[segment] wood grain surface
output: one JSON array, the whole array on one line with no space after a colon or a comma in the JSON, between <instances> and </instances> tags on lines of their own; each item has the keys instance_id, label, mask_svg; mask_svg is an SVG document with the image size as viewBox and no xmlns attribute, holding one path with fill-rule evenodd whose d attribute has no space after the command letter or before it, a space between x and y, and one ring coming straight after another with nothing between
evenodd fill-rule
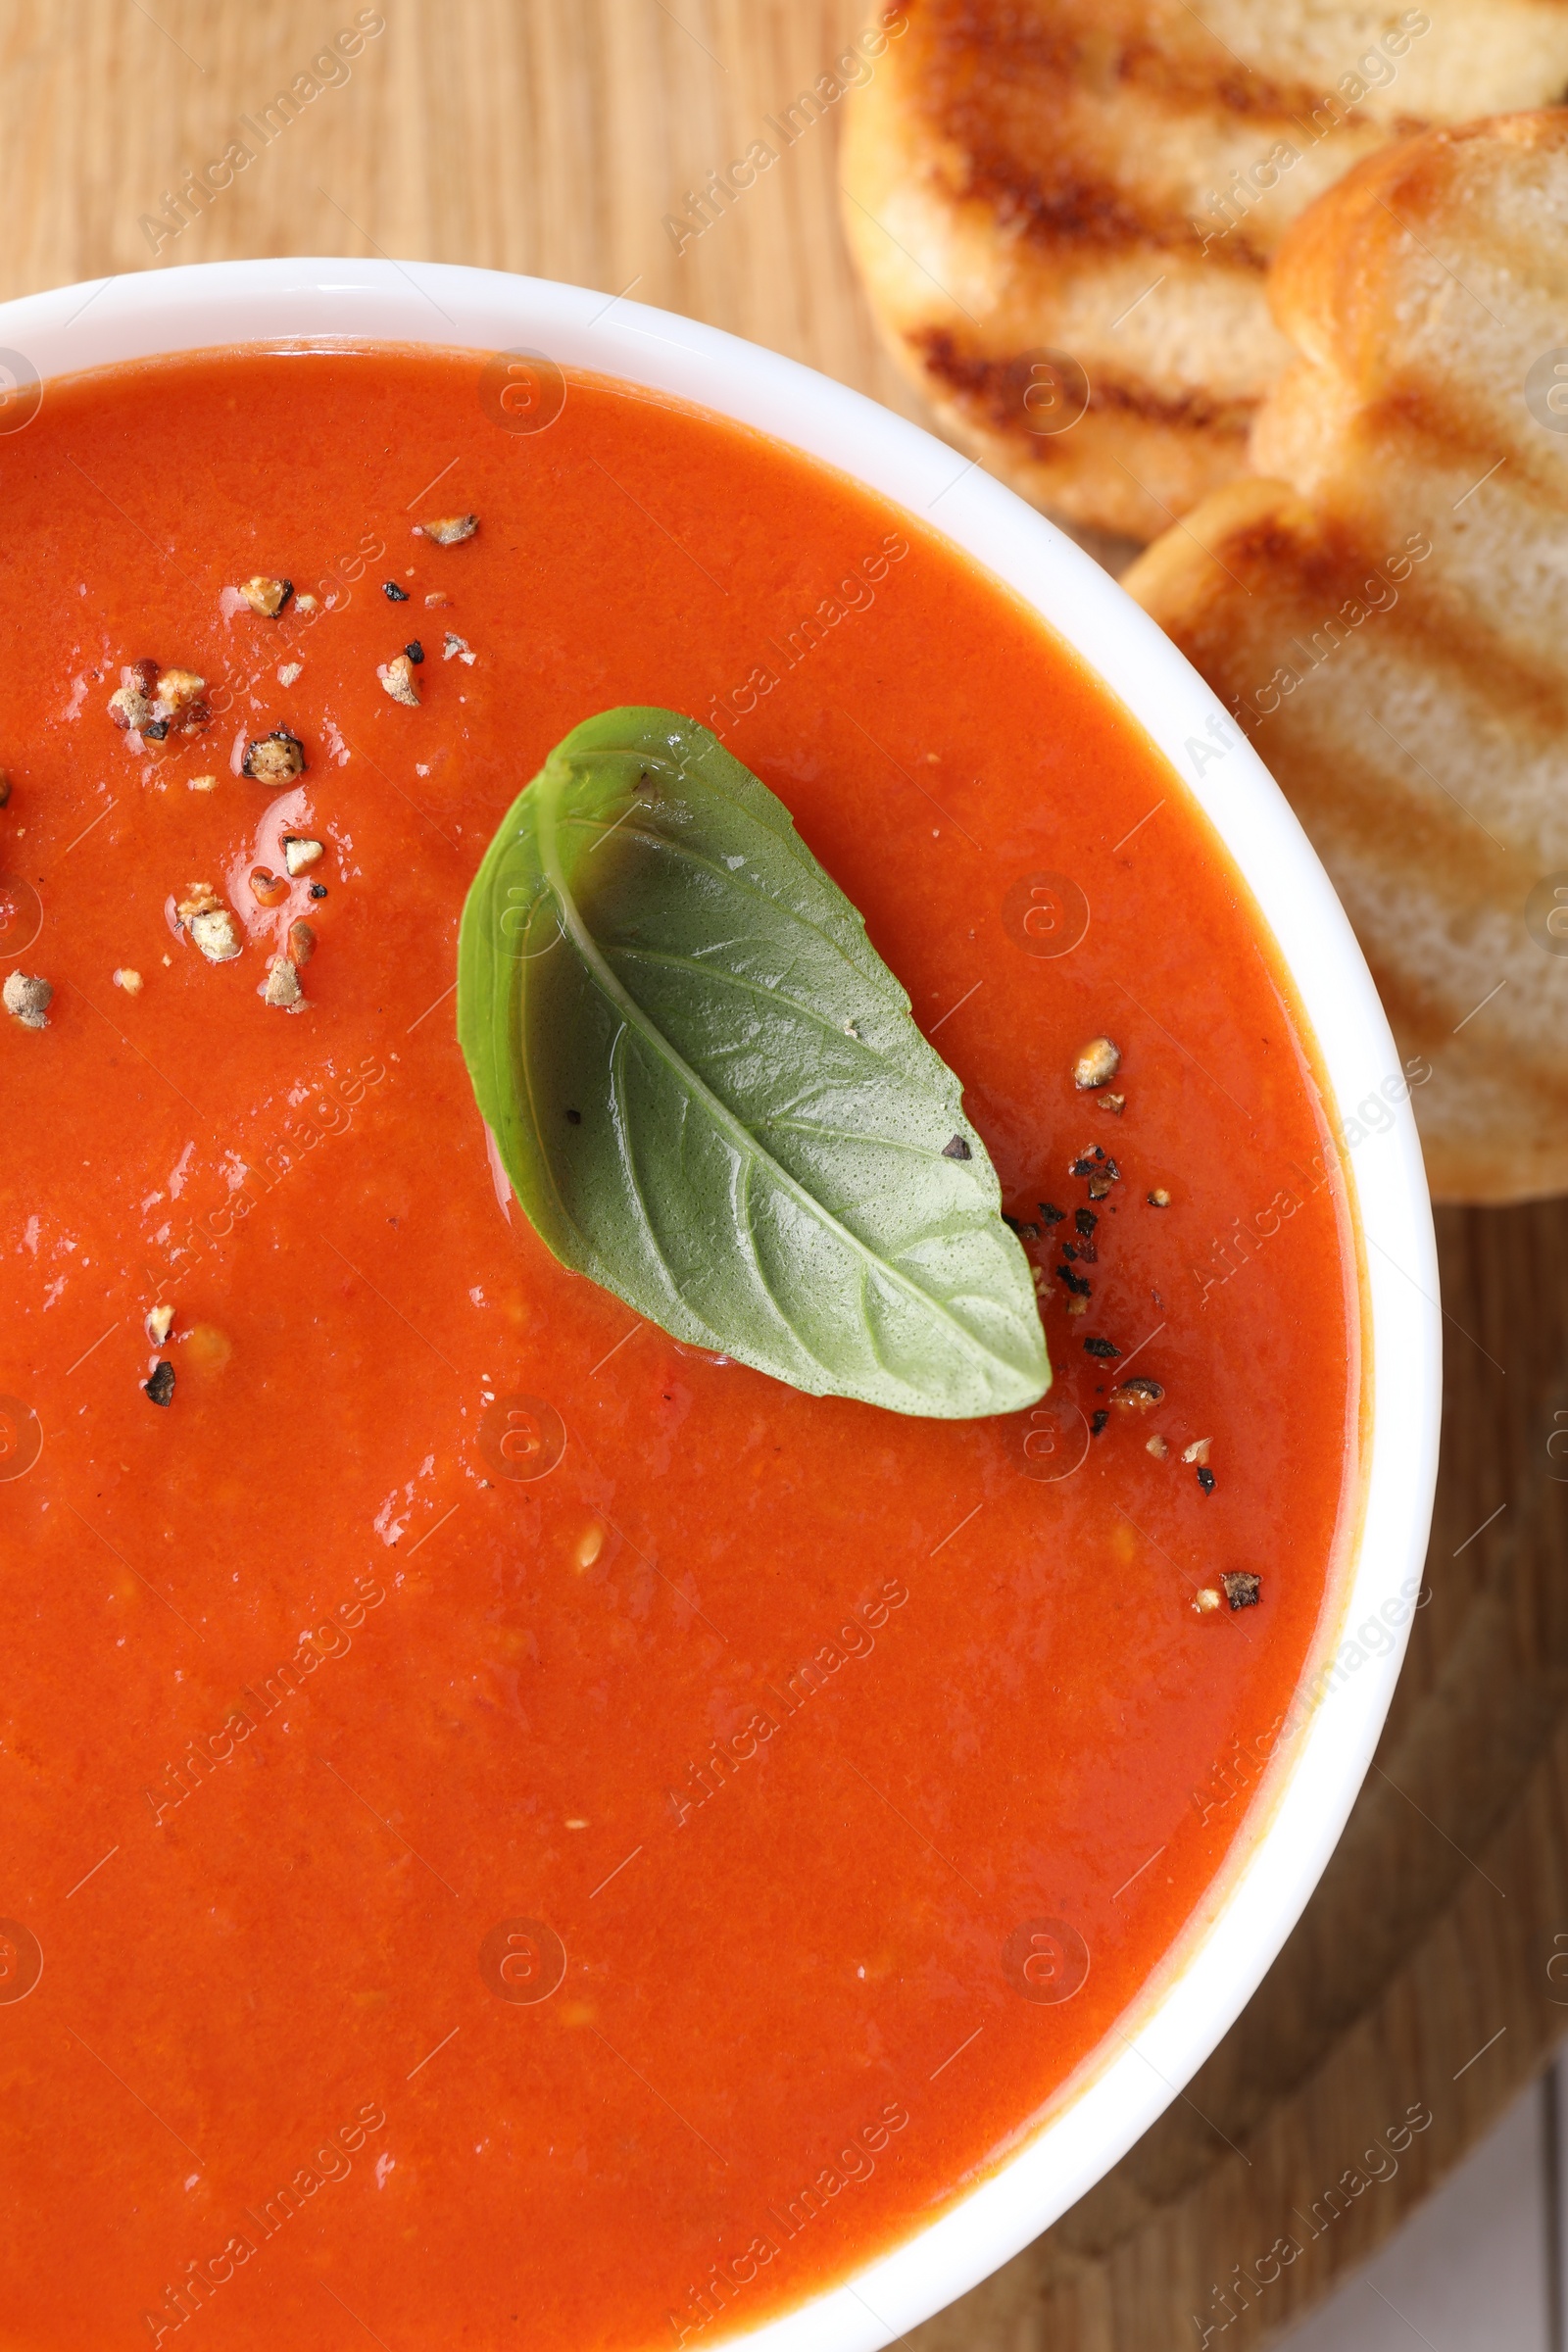
<instances>
[{"instance_id":1,"label":"wood grain surface","mask_svg":"<svg viewBox=\"0 0 1568 2352\"><path fill-rule=\"evenodd\" d=\"M1549 1443L1568 1423L1568 1213L1551 1205L1441 1217L1448 1348L1445 1466L1426 1605L1377 1764L1324 1883L1263 1986L1194 2083L1104 2183L997 2278L905 2339L924 2352L1158 2352L1183 2344L1255 2345L1304 2312L1477 2139L1568 2024L1568 1484ZM876 0L395 0L342 81L299 102L229 186L183 220L172 197L269 109L362 12L343 0L0 0L0 149L8 165L3 294L175 263L297 252L468 263L562 277L685 312L793 355L912 415L911 398L877 346L838 231L837 107L803 132L728 212L680 245L665 224L715 166L727 164L875 18ZM1364 2153L1415 2103L1433 2116L1392 2172Z\"/></svg>"}]
</instances>

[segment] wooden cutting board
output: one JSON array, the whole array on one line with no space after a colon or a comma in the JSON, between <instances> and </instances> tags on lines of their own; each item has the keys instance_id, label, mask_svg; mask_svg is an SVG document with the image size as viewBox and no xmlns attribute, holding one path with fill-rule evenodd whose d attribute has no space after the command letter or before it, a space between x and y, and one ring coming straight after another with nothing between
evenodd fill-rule
<instances>
[{"instance_id":1,"label":"wooden cutting board","mask_svg":"<svg viewBox=\"0 0 1568 2352\"><path fill-rule=\"evenodd\" d=\"M1302 2314L1347 2267L1362 2259L1485 2131L1568 2026L1568 1211L1552 1207L1446 1213L1440 1219L1448 1344L1445 1457L1430 1591L1377 1764L1324 1883L1269 1978L1187 2093L1100 2187L997 2278L905 2340L927 2352L1149 2352L1186 2344L1252 2345ZM789 353L913 416L918 409L876 343L838 231L837 101L787 143L768 126L876 17L878 0L393 0L341 81L311 68L329 38L376 16L340 0L10 0L0 11L0 147L9 168L0 294L172 263L306 251L469 263L562 277L685 312ZM689 196L760 138L781 151L742 198L703 226ZM187 176L243 137L255 156L211 202L176 202ZM1433 2120L1394 2149L1388 2133L1412 2107Z\"/></svg>"}]
</instances>

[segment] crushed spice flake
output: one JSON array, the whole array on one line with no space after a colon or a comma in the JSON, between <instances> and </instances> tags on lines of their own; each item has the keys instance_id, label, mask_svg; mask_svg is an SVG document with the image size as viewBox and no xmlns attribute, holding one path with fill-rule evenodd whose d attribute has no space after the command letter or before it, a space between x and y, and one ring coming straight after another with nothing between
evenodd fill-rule
<instances>
[{"instance_id":1,"label":"crushed spice flake","mask_svg":"<svg viewBox=\"0 0 1568 2352\"><path fill-rule=\"evenodd\" d=\"M1171 1195L1164 1187L1156 1187L1149 1192L1146 1197L1149 1204L1160 1208L1170 1205Z\"/></svg>"},{"instance_id":2,"label":"crushed spice flake","mask_svg":"<svg viewBox=\"0 0 1568 2352\"><path fill-rule=\"evenodd\" d=\"M143 1385L143 1392L154 1405L167 1408L172 1401L175 1385L175 1371L172 1362L165 1359L158 1362L150 1378Z\"/></svg>"},{"instance_id":3,"label":"crushed spice flake","mask_svg":"<svg viewBox=\"0 0 1568 2352\"><path fill-rule=\"evenodd\" d=\"M1092 1287L1088 1279L1074 1272L1067 1264L1063 1263L1055 1269L1057 1276L1069 1293L1086 1299L1092 1296Z\"/></svg>"},{"instance_id":4,"label":"crushed spice flake","mask_svg":"<svg viewBox=\"0 0 1568 2352\"><path fill-rule=\"evenodd\" d=\"M477 657L466 639L450 630L444 634L443 649L443 661L459 659L466 665L473 665Z\"/></svg>"},{"instance_id":5,"label":"crushed spice flake","mask_svg":"<svg viewBox=\"0 0 1568 2352\"><path fill-rule=\"evenodd\" d=\"M1092 1238L1100 1221L1099 1213L1089 1208L1080 1206L1074 1210L1074 1224L1076 1232L1086 1240Z\"/></svg>"},{"instance_id":6,"label":"crushed spice flake","mask_svg":"<svg viewBox=\"0 0 1568 2352\"><path fill-rule=\"evenodd\" d=\"M384 690L391 699L407 707L418 708L420 699L415 681L412 662L406 653L400 653L388 663L377 666L376 675Z\"/></svg>"},{"instance_id":7,"label":"crushed spice flake","mask_svg":"<svg viewBox=\"0 0 1568 2352\"><path fill-rule=\"evenodd\" d=\"M1167 1443L1163 1437L1156 1433L1148 1439L1145 1449L1155 1459L1164 1460L1168 1457L1169 1449Z\"/></svg>"},{"instance_id":8,"label":"crushed spice flake","mask_svg":"<svg viewBox=\"0 0 1568 2352\"><path fill-rule=\"evenodd\" d=\"M1106 1092L1098 1098L1098 1107L1102 1110L1117 1116L1121 1116L1125 1108L1126 1097L1119 1093Z\"/></svg>"},{"instance_id":9,"label":"crushed spice flake","mask_svg":"<svg viewBox=\"0 0 1568 2352\"><path fill-rule=\"evenodd\" d=\"M48 1025L48 1007L55 994L52 985L43 975L26 974L17 970L7 976L0 993L6 1011L24 1028L38 1030Z\"/></svg>"},{"instance_id":10,"label":"crushed spice flake","mask_svg":"<svg viewBox=\"0 0 1568 2352\"><path fill-rule=\"evenodd\" d=\"M1203 1437L1189 1444L1183 1450L1182 1458L1185 1463L1206 1465L1210 1458L1211 1438Z\"/></svg>"},{"instance_id":11,"label":"crushed spice flake","mask_svg":"<svg viewBox=\"0 0 1568 2352\"><path fill-rule=\"evenodd\" d=\"M176 905L176 914L188 936L206 959L217 962L233 959L241 953L242 941L233 914L207 883L188 885L187 896Z\"/></svg>"},{"instance_id":12,"label":"crushed spice flake","mask_svg":"<svg viewBox=\"0 0 1568 2352\"><path fill-rule=\"evenodd\" d=\"M316 950L317 936L313 926L302 918L298 918L290 923L287 936L289 952L296 965L302 965L309 961Z\"/></svg>"},{"instance_id":13,"label":"crushed spice flake","mask_svg":"<svg viewBox=\"0 0 1568 2352\"><path fill-rule=\"evenodd\" d=\"M1099 1146L1094 1146L1078 1156L1070 1165L1068 1174L1087 1179L1091 1200L1106 1198L1112 1184L1120 1180L1120 1166Z\"/></svg>"},{"instance_id":14,"label":"crushed spice flake","mask_svg":"<svg viewBox=\"0 0 1568 2352\"><path fill-rule=\"evenodd\" d=\"M1216 1481L1214 1473L1208 1468L1200 1466L1196 1472L1197 1479L1202 1493L1206 1495L1210 1494L1215 1491Z\"/></svg>"},{"instance_id":15,"label":"crushed spice flake","mask_svg":"<svg viewBox=\"0 0 1568 2352\"><path fill-rule=\"evenodd\" d=\"M568 1107L564 1110L567 1122L575 1126L580 1125L582 1121L582 1115L579 1109Z\"/></svg>"},{"instance_id":16,"label":"crushed spice flake","mask_svg":"<svg viewBox=\"0 0 1568 2352\"><path fill-rule=\"evenodd\" d=\"M1066 1212L1054 1204L1042 1200L1038 1204L1042 1220L1049 1229L1064 1221Z\"/></svg>"},{"instance_id":17,"label":"crushed spice flake","mask_svg":"<svg viewBox=\"0 0 1568 2352\"><path fill-rule=\"evenodd\" d=\"M422 644L418 639L407 642L404 651L411 662L416 665L422 664L425 659Z\"/></svg>"},{"instance_id":18,"label":"crushed spice flake","mask_svg":"<svg viewBox=\"0 0 1568 2352\"><path fill-rule=\"evenodd\" d=\"M1147 1412L1163 1401L1165 1394L1163 1385L1149 1376L1136 1375L1115 1386L1111 1392L1111 1403L1127 1411Z\"/></svg>"},{"instance_id":19,"label":"crushed spice flake","mask_svg":"<svg viewBox=\"0 0 1568 2352\"><path fill-rule=\"evenodd\" d=\"M1215 1612L1222 1606L1221 1592L1216 1589L1209 1586L1201 1589L1196 1593L1192 1604L1195 1612L1201 1615Z\"/></svg>"},{"instance_id":20,"label":"crushed spice flake","mask_svg":"<svg viewBox=\"0 0 1568 2352\"><path fill-rule=\"evenodd\" d=\"M161 669L155 662L148 660L122 666L120 687L108 700L109 716L122 732L139 734L145 740L161 742L171 734L193 734L208 725L212 714L203 697L206 681L196 672L180 668Z\"/></svg>"},{"instance_id":21,"label":"crushed spice flake","mask_svg":"<svg viewBox=\"0 0 1568 2352\"><path fill-rule=\"evenodd\" d=\"M438 590L426 594L423 600L426 609L451 607L453 600L448 593Z\"/></svg>"},{"instance_id":22,"label":"crushed spice flake","mask_svg":"<svg viewBox=\"0 0 1568 2352\"><path fill-rule=\"evenodd\" d=\"M255 575L240 585L240 593L253 612L264 617L278 617L293 596L293 585L290 580L261 575Z\"/></svg>"},{"instance_id":23,"label":"crushed spice flake","mask_svg":"<svg viewBox=\"0 0 1568 2352\"><path fill-rule=\"evenodd\" d=\"M145 739L160 742L166 740L172 731L183 734L197 731L208 722L208 707L198 698L204 682L196 672L161 673L150 715L143 723L140 731Z\"/></svg>"},{"instance_id":24,"label":"crushed spice flake","mask_svg":"<svg viewBox=\"0 0 1568 2352\"><path fill-rule=\"evenodd\" d=\"M151 722L154 714L151 688L156 678L156 664L149 662L122 668L122 685L109 697L108 708L113 723L122 731L140 731Z\"/></svg>"},{"instance_id":25,"label":"crushed spice flake","mask_svg":"<svg viewBox=\"0 0 1568 2352\"><path fill-rule=\"evenodd\" d=\"M1261 1579L1256 1573L1245 1571L1222 1572L1220 1582L1230 1608L1235 1611L1259 1605Z\"/></svg>"},{"instance_id":26,"label":"crushed spice flake","mask_svg":"<svg viewBox=\"0 0 1568 2352\"><path fill-rule=\"evenodd\" d=\"M263 994L265 1003L270 1006L291 1009L297 1008L303 1001L303 992L296 969L286 956L276 956L270 964Z\"/></svg>"},{"instance_id":27,"label":"crushed spice flake","mask_svg":"<svg viewBox=\"0 0 1568 2352\"><path fill-rule=\"evenodd\" d=\"M150 1342L156 1348L161 1348L167 1340L173 1321L175 1309L172 1303L158 1303L150 1310L145 1319L145 1328Z\"/></svg>"},{"instance_id":28,"label":"crushed spice flake","mask_svg":"<svg viewBox=\"0 0 1568 2352\"><path fill-rule=\"evenodd\" d=\"M416 532L428 538L439 545L445 546L463 543L473 536L479 526L479 517L473 514L439 518L415 527Z\"/></svg>"},{"instance_id":29,"label":"crushed spice flake","mask_svg":"<svg viewBox=\"0 0 1568 2352\"><path fill-rule=\"evenodd\" d=\"M1089 1304L1089 1298L1082 1297L1073 1297L1068 1299L1066 1311L1069 1316L1080 1316L1087 1313Z\"/></svg>"},{"instance_id":30,"label":"crushed spice flake","mask_svg":"<svg viewBox=\"0 0 1568 2352\"><path fill-rule=\"evenodd\" d=\"M1095 1410L1091 1417L1090 1426L1092 1437L1097 1437L1102 1433L1109 1420L1109 1412L1103 1408Z\"/></svg>"},{"instance_id":31,"label":"crushed spice flake","mask_svg":"<svg viewBox=\"0 0 1568 2352\"><path fill-rule=\"evenodd\" d=\"M194 709L205 690L205 679L198 673L187 669L172 668L159 671L157 679L157 702L168 707L171 716L187 714Z\"/></svg>"},{"instance_id":32,"label":"crushed spice flake","mask_svg":"<svg viewBox=\"0 0 1568 2352\"><path fill-rule=\"evenodd\" d=\"M143 984L141 973L130 967L117 967L112 976L113 984L119 987L125 993L133 997L139 994Z\"/></svg>"},{"instance_id":33,"label":"crushed spice flake","mask_svg":"<svg viewBox=\"0 0 1568 2352\"><path fill-rule=\"evenodd\" d=\"M303 773L307 764L303 743L287 728L275 728L266 735L248 741L242 764L242 771L246 777L268 784L286 783Z\"/></svg>"},{"instance_id":34,"label":"crushed spice flake","mask_svg":"<svg viewBox=\"0 0 1568 2352\"><path fill-rule=\"evenodd\" d=\"M216 962L233 959L241 954L242 942L232 913L225 907L200 912L188 920L185 927L189 936L206 959Z\"/></svg>"},{"instance_id":35,"label":"crushed spice flake","mask_svg":"<svg viewBox=\"0 0 1568 2352\"><path fill-rule=\"evenodd\" d=\"M398 603L410 601L410 593L394 580L389 579L382 582L382 592L388 601Z\"/></svg>"},{"instance_id":36,"label":"crushed spice flake","mask_svg":"<svg viewBox=\"0 0 1568 2352\"><path fill-rule=\"evenodd\" d=\"M324 854L324 846L318 839L293 834L283 834L281 844L286 869L290 877L295 877L315 866Z\"/></svg>"},{"instance_id":37,"label":"crushed spice flake","mask_svg":"<svg viewBox=\"0 0 1568 2352\"><path fill-rule=\"evenodd\" d=\"M1124 1352L1111 1342L1102 1337L1089 1336L1083 1342L1085 1351L1097 1357L1107 1360L1120 1356Z\"/></svg>"},{"instance_id":38,"label":"crushed spice flake","mask_svg":"<svg viewBox=\"0 0 1568 2352\"><path fill-rule=\"evenodd\" d=\"M971 1147L961 1135L955 1134L950 1141L942 1150L942 1156L957 1161L969 1161L972 1157Z\"/></svg>"},{"instance_id":39,"label":"crushed spice flake","mask_svg":"<svg viewBox=\"0 0 1568 2352\"><path fill-rule=\"evenodd\" d=\"M1120 1067L1121 1055L1119 1048L1107 1038L1102 1036L1092 1040L1080 1050L1073 1063L1073 1082L1078 1091L1091 1091L1104 1086Z\"/></svg>"},{"instance_id":40,"label":"crushed spice flake","mask_svg":"<svg viewBox=\"0 0 1568 2352\"><path fill-rule=\"evenodd\" d=\"M313 901L318 901L328 897L328 888L324 883L316 882L309 885L309 895Z\"/></svg>"}]
</instances>

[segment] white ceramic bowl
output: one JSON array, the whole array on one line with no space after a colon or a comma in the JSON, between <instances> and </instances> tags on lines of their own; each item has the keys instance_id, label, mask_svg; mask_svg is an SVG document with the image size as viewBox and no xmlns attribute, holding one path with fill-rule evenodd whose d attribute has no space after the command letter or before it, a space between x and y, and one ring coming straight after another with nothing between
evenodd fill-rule
<instances>
[{"instance_id":1,"label":"white ceramic bowl","mask_svg":"<svg viewBox=\"0 0 1568 2352\"><path fill-rule=\"evenodd\" d=\"M231 345L344 337L499 352L519 347L672 394L760 429L856 477L945 535L1039 611L1121 699L1205 808L1253 893L1304 1006L1328 1077L1335 1134L1399 1070L1398 1056L1360 952L1328 879L1286 801L1201 679L1129 598L1065 536L951 448L850 390L759 347L668 314L557 283L438 265L303 258L180 268L60 290L0 306L0 367L45 378L133 358ZM1255 1798L1235 1858L1172 1958L1030 2142L940 2218L843 2286L752 2332L765 2352L872 2352L986 2277L1083 2195L1152 2123L1211 2051L1252 1993L1299 1915L1341 1833L1387 1713L1425 1556L1437 1453L1441 1327L1434 1238L1415 1126L1407 1102L1344 1159L1358 1220L1371 1432L1361 1527L1342 1596L1322 1628L1296 1733ZM1370 1619L1398 1629L1381 1657L1353 1638ZM1213 720L1232 747L1214 760Z\"/></svg>"}]
</instances>

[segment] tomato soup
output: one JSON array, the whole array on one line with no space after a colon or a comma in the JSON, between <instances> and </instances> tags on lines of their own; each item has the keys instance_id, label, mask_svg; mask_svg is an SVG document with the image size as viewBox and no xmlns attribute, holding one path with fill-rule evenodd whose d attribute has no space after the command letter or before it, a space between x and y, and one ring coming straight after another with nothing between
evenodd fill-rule
<instances>
[{"instance_id":1,"label":"tomato soup","mask_svg":"<svg viewBox=\"0 0 1568 2352\"><path fill-rule=\"evenodd\" d=\"M61 382L0 450L4 930L0 1791L0 2169L7 2352L97 2352L133 2343L606 2352L716 2341L801 2303L909 2234L1013 2151L1099 2057L1216 1886L1337 1588L1358 1502L1361 1370L1348 1213L1301 1025L1238 874L1171 771L1060 642L917 520L760 437L623 385L572 378L562 405L508 407L476 356L334 349L211 355ZM465 895L499 818L554 742L592 711L627 703L689 711L781 795L956 1073L1034 1268L1055 1383L1031 1414L943 1422L810 1396L679 1345L549 1256L498 1178L454 1034L455 941ZM1076 1058L1098 1038L1120 1053L1107 1084L1076 1085Z\"/></svg>"}]
</instances>

